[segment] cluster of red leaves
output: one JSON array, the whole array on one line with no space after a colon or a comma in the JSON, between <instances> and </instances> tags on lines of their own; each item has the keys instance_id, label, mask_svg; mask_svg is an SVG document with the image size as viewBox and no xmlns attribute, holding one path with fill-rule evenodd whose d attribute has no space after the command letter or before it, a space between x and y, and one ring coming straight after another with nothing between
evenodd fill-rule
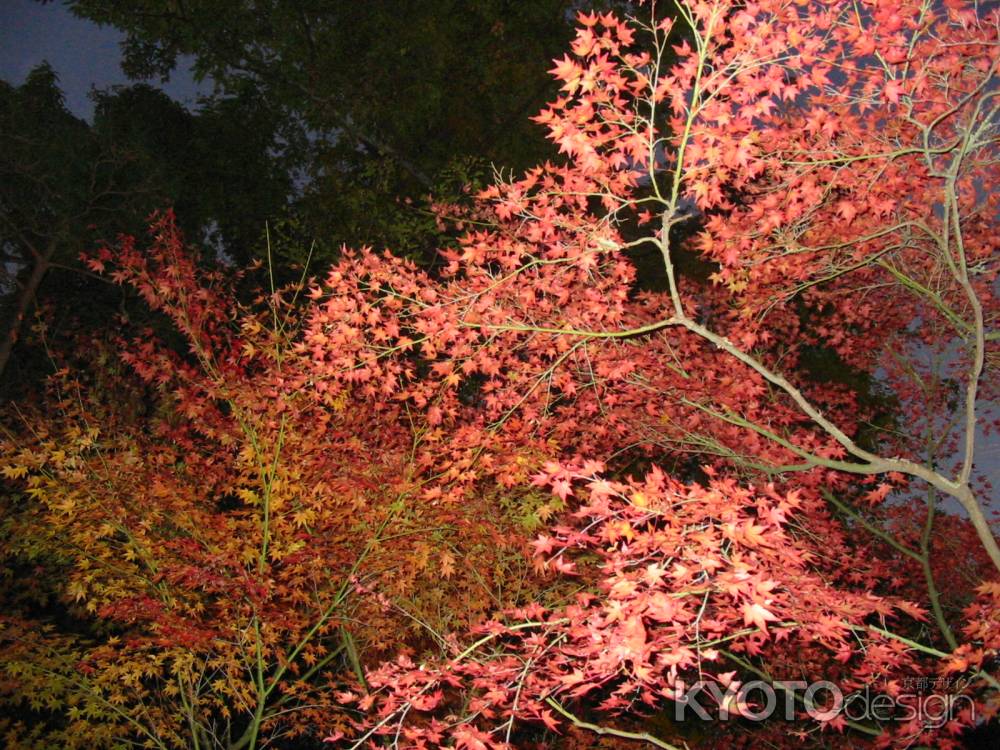
<instances>
[{"instance_id":1,"label":"cluster of red leaves","mask_svg":"<svg viewBox=\"0 0 1000 750\"><path fill-rule=\"evenodd\" d=\"M367 251L348 253L310 293L315 301L295 350L308 359L310 384L322 393L360 392L377 401L376 408L399 411L401 402L411 407L405 418L422 426L422 441L415 460L422 471L432 470L439 480L424 493L428 499L460 500L476 479L491 478L508 487L523 483L544 456L607 455L621 449L753 458L765 465L795 463L796 455L734 422L716 419L715 414L729 412L782 429L793 442L832 458L843 457L843 448L815 431L794 408L771 397L764 379L691 333L661 326L665 299L633 295L635 270L626 257L599 244L617 237L610 225L602 226L572 198L549 197L532 204L532 214L550 210L564 223L577 222L577 229L514 222L463 236L461 250L441 252L450 262L438 280L403 260ZM821 401L851 424L858 412L854 399L832 386ZM646 328L651 332L640 339L632 332ZM818 474L813 481L839 481Z\"/></svg>"},{"instance_id":2,"label":"cluster of red leaves","mask_svg":"<svg viewBox=\"0 0 1000 750\"><path fill-rule=\"evenodd\" d=\"M735 693L746 660L763 660L772 679L831 680L846 693L872 687L896 697L905 691L900 675L920 674L926 667L904 643L885 630L902 615L923 618L918 609L904 601L836 587L813 569L814 550L787 527L800 510L796 494L747 492L731 480L718 479L705 486L677 484L654 467L642 481L614 482L601 477L602 466L593 462L581 467L548 466L535 480L559 494L579 494L579 506L534 545L542 566L580 578L586 587L566 604L549 610L538 605L510 611L470 632L467 649L455 644L452 659L418 667L406 656L369 673L370 693L341 696L373 712L357 744L375 736L392 737L410 747L503 748L519 737L518 722L533 721L559 733L568 707L588 699L593 710L628 726L681 698L696 681L714 681ZM711 741L729 746L758 746L763 737L780 744L800 735L801 723L748 731L745 724L718 723ZM916 722L891 728L873 746L928 740L936 734ZM849 721L833 710L822 719L828 729L844 731ZM970 716L950 720L943 731L953 735ZM733 706L713 705L705 692L704 707L716 714ZM945 736L935 746L952 746ZM804 719L805 707L799 704L796 713Z\"/></svg>"},{"instance_id":3,"label":"cluster of red leaves","mask_svg":"<svg viewBox=\"0 0 1000 750\"><path fill-rule=\"evenodd\" d=\"M734 12L718 43L734 42L722 56L727 62L742 55L768 62L728 83L717 73L701 84L712 97L714 85L733 86L749 100L738 105L733 90L723 91L699 115L683 168L695 198L710 217L700 243L702 251L722 264L716 278L740 290L739 307L732 316L740 339L749 344L780 329L835 348L844 359L868 370L897 336L920 318L932 338L934 320L968 316L972 296L991 301L998 246L991 226L997 211L997 196L981 186L994 178L994 142L978 95L990 87L998 60L996 12L977 15L972 4L956 1L932 9L920 3L874 2L855 10L850 3L762 3ZM953 233L958 225L965 236L963 265L977 270L958 284L945 271ZM779 313L795 297L825 317L824 323L804 332L796 316ZM911 288L886 305L882 286L895 281ZM738 203L725 198L733 187L740 192ZM742 149L741 132L753 144ZM743 150L739 164L726 163ZM726 127L704 127L715 119Z\"/></svg>"}]
</instances>

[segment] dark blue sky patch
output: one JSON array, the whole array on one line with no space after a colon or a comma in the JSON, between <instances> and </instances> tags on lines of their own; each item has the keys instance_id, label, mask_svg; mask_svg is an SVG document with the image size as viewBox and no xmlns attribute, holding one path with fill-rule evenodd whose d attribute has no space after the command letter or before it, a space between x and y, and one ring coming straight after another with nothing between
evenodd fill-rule
<instances>
[{"instance_id":1,"label":"dark blue sky patch","mask_svg":"<svg viewBox=\"0 0 1000 750\"><path fill-rule=\"evenodd\" d=\"M65 95L67 108L79 117L90 120L93 113L93 104L87 96L93 87L102 89L115 85L130 84L120 68L122 32L110 27L102 27L74 16L59 2L43 5L33 0L3 0L0 4L0 79L18 86L33 67L47 60L56 72ZM189 106L194 106L199 93L210 93L210 84L195 84L188 68L177 69L168 84L151 81L173 98Z\"/></svg>"}]
</instances>

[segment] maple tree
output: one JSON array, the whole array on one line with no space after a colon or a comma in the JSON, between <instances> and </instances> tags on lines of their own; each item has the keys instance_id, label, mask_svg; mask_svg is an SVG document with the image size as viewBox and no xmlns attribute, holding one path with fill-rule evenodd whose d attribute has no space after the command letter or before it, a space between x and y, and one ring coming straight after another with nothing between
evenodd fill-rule
<instances>
[{"instance_id":1,"label":"maple tree","mask_svg":"<svg viewBox=\"0 0 1000 750\"><path fill-rule=\"evenodd\" d=\"M334 308L317 310L305 340L328 377L359 361L363 379L426 408L429 435L446 440L451 499L461 498L465 483L487 476L516 487L540 452L571 459L689 454L758 483L770 478L803 493L800 521L822 546L811 553L836 584L816 598L827 602L895 585L915 561L937 632L922 654L946 659L945 670L992 663L996 573L1000 552L986 512L990 487L974 475L976 445L995 399L996 284L995 196L997 16L962 4L694 2L679 4L680 20L624 21L613 15L582 14L577 39L553 71L565 94L538 117L567 158L566 165L545 165L483 194L493 204L469 218L487 228L469 231L439 282L410 270L391 271L371 255L340 264L315 294ZM558 627L500 656L495 670L479 662L389 673L375 730L421 744L503 745L503 721L477 729L493 717L547 719L540 707L564 688L540 666L519 682L517 669L551 651L578 664L580 684L607 679L598 658L559 643L582 635ZM902 407L905 424L873 435L861 429L874 416L855 391L810 377L804 363L817 347L862 373L884 372L881 383ZM407 713L435 708L425 691L461 681L486 693L456 722L405 725ZM949 619L935 579L958 563L972 570L982 603ZM649 244L663 257L666 292L637 293L628 250ZM336 302L349 292L365 294L381 317L370 331L344 330ZM955 521L940 521L942 496L958 504L969 520L957 534L975 543L943 554L938 540ZM709 287L677 274L678 255L693 250L717 265ZM890 498L925 507L922 531L896 535ZM929 730L869 728L879 743L949 740ZM903 567L893 572L858 558L873 545L887 545ZM398 349L419 351L439 379L423 378L412 362L389 355ZM692 248L679 248L677 227L701 217L704 226ZM842 545L826 504L847 518L854 542ZM671 699L659 675L653 675L647 704ZM988 715L996 679L983 674L983 711ZM553 489L562 501L573 491L568 478L556 478ZM442 462L437 445L424 455L428 465ZM891 685L897 664L887 660L882 675ZM864 476L865 491L857 493L851 475Z\"/></svg>"},{"instance_id":2,"label":"maple tree","mask_svg":"<svg viewBox=\"0 0 1000 750\"><path fill-rule=\"evenodd\" d=\"M582 13L572 50L555 63L561 96L536 117L565 157L497 183L472 208L438 207L463 233L433 274L388 253L351 249L315 282L269 292L242 307L222 273L199 270L167 216L157 222L148 256L131 239L90 259L91 269L130 285L182 335L181 351L150 331L116 343L126 369L83 384L74 368L54 377L49 413L23 415L4 446L4 474L28 500L10 515L17 560L37 560L75 616L103 624L86 638L34 628L28 605L4 621L5 672L15 704L28 684L39 689L38 710L72 710L61 737L243 747L290 737L363 745L484 748L549 743L556 732L569 744L640 740L659 746L958 746L962 731L996 715L1000 551L989 520L989 488L974 466L997 394L996 197L998 15L968 3L702 0L637 18ZM790 722L714 723L705 731L661 717L698 678L727 690L753 681L819 680L899 698L914 674L946 677L949 705L965 705L946 721L850 719L798 695ZM636 254L648 249L661 260L660 285L638 277ZM813 363L819 356L856 376L832 382ZM714 717L740 706L723 700L704 704ZM711 266L708 279L687 271L694 257ZM399 644L401 622L417 626Z\"/></svg>"},{"instance_id":3,"label":"maple tree","mask_svg":"<svg viewBox=\"0 0 1000 750\"><path fill-rule=\"evenodd\" d=\"M316 743L339 702L331 676L351 669L362 679L360 655L388 653L415 623L442 631L458 627L494 605L492 591L522 578L505 515L491 519L484 502L446 508L413 502L422 481L407 463L413 440L395 412L367 409L364 394L312 392L283 350L295 327L294 290L269 294L250 307L236 306L232 278L199 266L196 255L185 248L171 214L156 220L148 248L130 238L87 259L91 268L129 286L166 319L159 328L126 326L116 342L85 335L77 344L84 355L67 354L40 404L13 409L2 446L3 475L16 486L2 520L5 567L16 574L4 581L5 612L0 619L1 702L30 712L10 715L0 726L9 746L97 747L128 740L150 747L251 748L312 737ZM485 563L473 571L455 568L458 557L477 554ZM49 622L43 615L61 603L69 622ZM461 597L467 607L455 613L444 602Z\"/></svg>"}]
</instances>

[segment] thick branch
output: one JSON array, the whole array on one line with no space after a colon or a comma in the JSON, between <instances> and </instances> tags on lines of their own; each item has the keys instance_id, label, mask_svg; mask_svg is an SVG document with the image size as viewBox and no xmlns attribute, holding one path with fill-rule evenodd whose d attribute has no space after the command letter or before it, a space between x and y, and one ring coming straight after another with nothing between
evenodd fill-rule
<instances>
[{"instance_id":1,"label":"thick branch","mask_svg":"<svg viewBox=\"0 0 1000 750\"><path fill-rule=\"evenodd\" d=\"M54 240L35 261L28 279L20 291L15 309L7 325L7 329L0 344L0 375L4 372L12 354L13 348L20 335L24 321L34 303L38 291L44 278L50 267L50 262L56 247Z\"/></svg>"}]
</instances>

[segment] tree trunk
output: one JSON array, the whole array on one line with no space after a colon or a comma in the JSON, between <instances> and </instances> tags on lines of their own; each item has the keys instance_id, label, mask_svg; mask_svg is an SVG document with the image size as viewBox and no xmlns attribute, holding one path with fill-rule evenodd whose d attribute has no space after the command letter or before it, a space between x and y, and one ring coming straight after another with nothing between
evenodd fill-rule
<instances>
[{"instance_id":1,"label":"tree trunk","mask_svg":"<svg viewBox=\"0 0 1000 750\"><path fill-rule=\"evenodd\" d=\"M36 297L37 292L49 268L55 246L52 242L43 255L37 255L30 275L19 294L15 311L8 323L6 331L0 344L0 376L4 372L12 354L13 348L20 334L24 321L31 309Z\"/></svg>"}]
</instances>

